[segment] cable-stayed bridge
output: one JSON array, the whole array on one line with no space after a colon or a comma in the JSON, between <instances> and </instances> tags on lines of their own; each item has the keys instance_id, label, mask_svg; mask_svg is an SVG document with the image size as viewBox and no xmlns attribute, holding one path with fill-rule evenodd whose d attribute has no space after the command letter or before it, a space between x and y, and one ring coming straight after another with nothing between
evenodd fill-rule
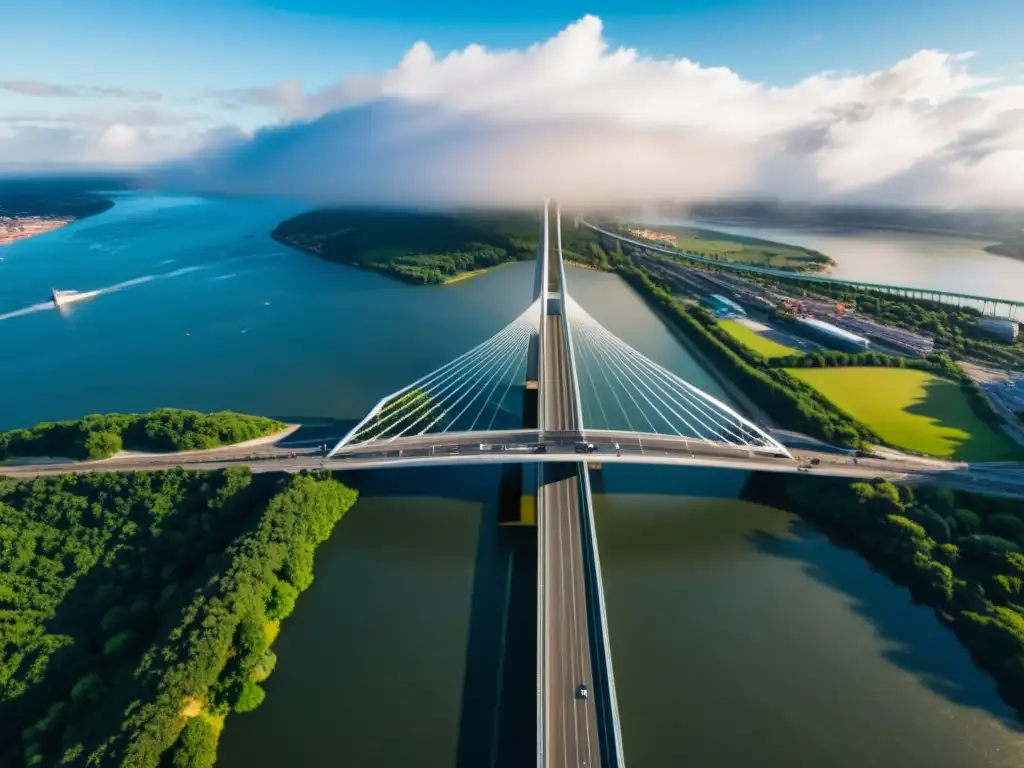
<instances>
[{"instance_id":1,"label":"cable-stayed bridge","mask_svg":"<svg viewBox=\"0 0 1024 768\"><path fill-rule=\"evenodd\" d=\"M570 295L562 253L560 211L546 202L541 215L539 252L532 299L522 314L493 336L457 358L380 400L327 455L332 468L519 461L540 466L523 481L532 484L538 534L538 768L624 765L587 462L608 459L646 463L699 463L730 466L729 461L796 464L786 448L755 424L645 356L609 332Z\"/></svg>"},{"instance_id":2,"label":"cable-stayed bridge","mask_svg":"<svg viewBox=\"0 0 1024 768\"><path fill-rule=\"evenodd\" d=\"M383 399L324 457L311 451L281 456L279 451L228 446L182 460L184 455L134 457L76 464L39 464L5 468L4 473L15 477L75 471L117 471L166 468L190 463L198 470L246 463L255 471L301 471L321 467L333 470L450 464L520 463L537 469L530 477L538 539L537 696L537 768L560 766L623 766L624 758L587 464L617 462L701 466L789 472L805 468L769 433L618 339L570 296L562 257L560 215L546 204L541 215L541 241L532 297L523 313L502 330L465 353ZM905 476L913 472L954 475L962 471L953 467L914 468L906 462L882 461L861 464L822 464L814 473L851 477ZM1024 493L1024 479L1012 474L1016 469L991 467L988 479L979 467L952 478L968 488L980 483Z\"/></svg>"}]
</instances>

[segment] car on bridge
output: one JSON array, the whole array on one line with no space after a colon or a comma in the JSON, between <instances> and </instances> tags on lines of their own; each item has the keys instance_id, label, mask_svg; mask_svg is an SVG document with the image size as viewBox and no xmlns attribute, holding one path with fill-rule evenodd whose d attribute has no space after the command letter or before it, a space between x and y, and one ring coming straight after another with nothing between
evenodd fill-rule
<instances>
[{"instance_id":1,"label":"car on bridge","mask_svg":"<svg viewBox=\"0 0 1024 768\"><path fill-rule=\"evenodd\" d=\"M579 442L575 444L575 451L578 453L592 453L597 451L597 446L590 442Z\"/></svg>"},{"instance_id":2,"label":"car on bridge","mask_svg":"<svg viewBox=\"0 0 1024 768\"><path fill-rule=\"evenodd\" d=\"M585 684L582 683L578 685L576 692L576 699L588 699L588 690Z\"/></svg>"}]
</instances>

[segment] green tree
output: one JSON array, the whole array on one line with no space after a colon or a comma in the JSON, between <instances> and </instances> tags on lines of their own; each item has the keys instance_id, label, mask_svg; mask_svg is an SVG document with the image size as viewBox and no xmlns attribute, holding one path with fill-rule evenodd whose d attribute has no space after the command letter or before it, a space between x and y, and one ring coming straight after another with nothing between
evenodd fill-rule
<instances>
[{"instance_id":1,"label":"green tree","mask_svg":"<svg viewBox=\"0 0 1024 768\"><path fill-rule=\"evenodd\" d=\"M212 725L201 717L191 717L186 722L174 750L171 762L173 768L211 768L215 765L217 745L217 735Z\"/></svg>"},{"instance_id":2,"label":"green tree","mask_svg":"<svg viewBox=\"0 0 1024 768\"><path fill-rule=\"evenodd\" d=\"M273 620L283 619L290 615L294 609L298 593L295 587L285 581L278 580L274 584L270 596L267 601L266 612L267 618Z\"/></svg>"},{"instance_id":3,"label":"green tree","mask_svg":"<svg viewBox=\"0 0 1024 768\"><path fill-rule=\"evenodd\" d=\"M116 432L103 430L89 433L85 441L85 450L88 458L96 460L110 457L122 450L123 444L120 434Z\"/></svg>"},{"instance_id":4,"label":"green tree","mask_svg":"<svg viewBox=\"0 0 1024 768\"><path fill-rule=\"evenodd\" d=\"M255 682L250 680L243 683L240 693L233 707L234 711L241 713L251 711L255 709L261 705L265 697L265 691Z\"/></svg>"}]
</instances>

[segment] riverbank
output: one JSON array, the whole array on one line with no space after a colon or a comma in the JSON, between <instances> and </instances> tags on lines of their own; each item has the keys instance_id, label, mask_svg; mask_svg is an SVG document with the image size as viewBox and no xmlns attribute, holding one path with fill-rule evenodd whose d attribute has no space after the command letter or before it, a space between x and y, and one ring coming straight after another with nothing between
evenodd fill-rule
<instances>
[{"instance_id":1,"label":"riverbank","mask_svg":"<svg viewBox=\"0 0 1024 768\"><path fill-rule=\"evenodd\" d=\"M994 677L1000 694L1024 722L1024 618L1017 606L1024 591L1024 524L1017 501L931 487L897 488L884 480L871 483L753 473L740 498L785 509L811 521L841 545L851 548L897 583L909 588L915 599L931 607L943 624L951 629L981 667Z\"/></svg>"},{"instance_id":2,"label":"riverbank","mask_svg":"<svg viewBox=\"0 0 1024 768\"><path fill-rule=\"evenodd\" d=\"M314 552L355 502L357 494L324 474L289 477L256 477L243 467L213 472L171 471L101 475L67 475L4 485L5 535L38 535L60 543L37 551L28 563L14 557L0 560L0 589L18 585L15 626L37 626L37 631L0 637L16 658L33 657L33 667L5 677L0 685L0 720L13 726L0 732L0 758L29 754L30 762L51 765L76 762L154 765L170 750L174 765L212 765L225 716L257 709L265 697L261 685L276 667L276 657L270 647L300 594L313 582ZM62 615L61 637L51 636L47 616ZM83 517L81 509L104 509L104 514Z\"/></svg>"},{"instance_id":3,"label":"riverbank","mask_svg":"<svg viewBox=\"0 0 1024 768\"><path fill-rule=\"evenodd\" d=\"M1024 260L1024 239L1020 240L1012 241L985 246L983 250L992 254L1019 260Z\"/></svg>"},{"instance_id":4,"label":"riverbank","mask_svg":"<svg viewBox=\"0 0 1024 768\"><path fill-rule=\"evenodd\" d=\"M678 250L683 254L689 254L726 263L785 270L800 274L805 273L823 275L828 274L837 264L832 258L818 251L784 243L732 234L715 230L689 227L661 226L657 232L644 228L626 227L625 232L629 237L650 242L654 245Z\"/></svg>"},{"instance_id":5,"label":"riverbank","mask_svg":"<svg viewBox=\"0 0 1024 768\"><path fill-rule=\"evenodd\" d=\"M69 217L44 217L40 216L18 217L6 217L0 216L0 246L8 245L17 241L41 235L56 230L69 224L76 219Z\"/></svg>"},{"instance_id":6,"label":"riverbank","mask_svg":"<svg viewBox=\"0 0 1024 768\"><path fill-rule=\"evenodd\" d=\"M480 269L459 273L448 278L444 281L444 285L450 285L462 282L487 273L492 271L511 262L504 262L504 263Z\"/></svg>"},{"instance_id":7,"label":"riverbank","mask_svg":"<svg viewBox=\"0 0 1024 768\"><path fill-rule=\"evenodd\" d=\"M121 453L126 447L139 453L156 452L163 453L211 450L220 447L276 439L298 427L264 417L252 416L226 411L209 414L179 409L163 408L142 414L95 414L76 420L41 423L31 428L0 432L0 460L66 456L76 460L85 459L94 460L109 459Z\"/></svg>"}]
</instances>

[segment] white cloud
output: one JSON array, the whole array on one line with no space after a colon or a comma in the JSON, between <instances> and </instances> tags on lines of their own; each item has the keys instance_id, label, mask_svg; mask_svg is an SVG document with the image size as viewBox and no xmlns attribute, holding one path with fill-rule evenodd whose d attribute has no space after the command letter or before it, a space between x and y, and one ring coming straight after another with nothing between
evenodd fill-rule
<instances>
[{"instance_id":1,"label":"white cloud","mask_svg":"<svg viewBox=\"0 0 1024 768\"><path fill-rule=\"evenodd\" d=\"M251 141L202 166L202 183L221 188L301 195L322 201L460 204L528 204L550 194L581 203L759 194L816 199L859 199L912 204L1015 204L1024 198L1024 173L1018 173L1024 141L1016 114L1024 114L1023 88L974 77L967 69L971 55L923 50L882 71L865 74L820 73L783 88L747 81L727 68L705 67L687 59L650 59L633 49L608 47L599 18L587 16L545 42L518 51L489 51L475 45L439 58L425 42L416 43L392 70L342 80L321 91L305 94L294 80L229 96L245 103L276 107L292 124L262 131Z\"/></svg>"},{"instance_id":2,"label":"white cloud","mask_svg":"<svg viewBox=\"0 0 1024 768\"><path fill-rule=\"evenodd\" d=\"M598 18L587 16L548 40L522 50L490 51L476 45L440 57L423 41L414 45L392 69L345 78L322 90L306 93L297 81L206 94L208 103L272 109L283 122L167 170L206 187L233 191L296 195L327 202L423 204L533 204L548 194L583 204L637 200L759 194L816 200L851 200L940 205L1019 204L1024 198L1024 85L978 78L970 73L970 55L924 50L873 74L822 72L782 88L749 81L727 68L703 66L688 59L651 59L633 49L609 47ZM153 127L132 124L133 133L96 134L84 143L98 156L163 157L209 145L197 137L159 144Z\"/></svg>"}]
</instances>

